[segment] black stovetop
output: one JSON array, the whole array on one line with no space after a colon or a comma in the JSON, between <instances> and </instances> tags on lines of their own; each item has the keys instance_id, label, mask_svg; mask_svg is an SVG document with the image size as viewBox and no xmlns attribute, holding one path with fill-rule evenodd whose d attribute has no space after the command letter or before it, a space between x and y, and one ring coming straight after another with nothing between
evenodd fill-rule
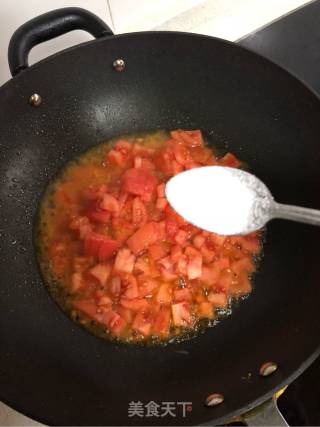
<instances>
[{"instance_id":1,"label":"black stovetop","mask_svg":"<svg viewBox=\"0 0 320 427\"><path fill-rule=\"evenodd\" d=\"M289 71L304 82L320 95L320 0L315 0L261 29L239 40L239 44L261 54ZM288 387L284 394L279 399L279 407L289 424L293 426L320 426L320 357L310 368Z\"/></svg>"}]
</instances>

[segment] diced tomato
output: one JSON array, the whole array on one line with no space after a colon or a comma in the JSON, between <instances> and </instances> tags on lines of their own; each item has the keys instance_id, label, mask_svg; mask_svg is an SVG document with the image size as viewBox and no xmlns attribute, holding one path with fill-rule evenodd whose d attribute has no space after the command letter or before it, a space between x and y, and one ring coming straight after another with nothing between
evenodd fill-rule
<instances>
[{"instance_id":1,"label":"diced tomato","mask_svg":"<svg viewBox=\"0 0 320 427\"><path fill-rule=\"evenodd\" d=\"M200 318L206 318L210 319L214 318L214 315L213 304L209 302L201 302L198 307L197 311Z\"/></svg>"},{"instance_id":2,"label":"diced tomato","mask_svg":"<svg viewBox=\"0 0 320 427\"><path fill-rule=\"evenodd\" d=\"M171 252L171 259L173 263L177 263L183 254L182 252L182 248L178 245L176 245L172 247Z\"/></svg>"},{"instance_id":3,"label":"diced tomato","mask_svg":"<svg viewBox=\"0 0 320 427\"><path fill-rule=\"evenodd\" d=\"M191 293L189 289L187 288L182 288L184 289L179 289L174 291L174 298L175 302L190 301L191 301Z\"/></svg>"},{"instance_id":4,"label":"diced tomato","mask_svg":"<svg viewBox=\"0 0 320 427\"><path fill-rule=\"evenodd\" d=\"M181 130L176 130L178 131L171 131L170 133L172 138L187 145L188 146L193 147L198 146L202 146L204 142L203 141L202 135L200 130L185 131Z\"/></svg>"},{"instance_id":5,"label":"diced tomato","mask_svg":"<svg viewBox=\"0 0 320 427\"><path fill-rule=\"evenodd\" d=\"M205 265L202 269L202 271L201 280L206 284L210 286L216 284L220 276L220 269L215 266L205 267Z\"/></svg>"},{"instance_id":6,"label":"diced tomato","mask_svg":"<svg viewBox=\"0 0 320 427\"><path fill-rule=\"evenodd\" d=\"M109 239L102 242L100 248L99 247L98 259L101 261L105 261L114 256L120 246L120 245L118 241Z\"/></svg>"},{"instance_id":7,"label":"diced tomato","mask_svg":"<svg viewBox=\"0 0 320 427\"><path fill-rule=\"evenodd\" d=\"M200 146L195 146L197 147L192 147L191 151L191 155L193 160L194 161L201 164L202 165L206 165L208 161L212 156L212 152L209 148Z\"/></svg>"},{"instance_id":8,"label":"diced tomato","mask_svg":"<svg viewBox=\"0 0 320 427\"><path fill-rule=\"evenodd\" d=\"M136 260L134 268L134 272L138 273L142 273L146 275L150 275L151 273L151 268L149 260L146 256L141 256L136 259Z\"/></svg>"},{"instance_id":9,"label":"diced tomato","mask_svg":"<svg viewBox=\"0 0 320 427\"><path fill-rule=\"evenodd\" d=\"M113 334L117 335L121 334L121 333L126 326L126 322L119 314L112 310L108 311L104 314L103 322Z\"/></svg>"},{"instance_id":10,"label":"diced tomato","mask_svg":"<svg viewBox=\"0 0 320 427\"><path fill-rule=\"evenodd\" d=\"M135 317L132 325L133 329L134 329L141 333L145 336L148 336L150 333L152 324L151 323L150 315L140 312L138 313L137 313Z\"/></svg>"},{"instance_id":11,"label":"diced tomato","mask_svg":"<svg viewBox=\"0 0 320 427\"><path fill-rule=\"evenodd\" d=\"M156 208L160 210L164 210L168 204L167 199L164 197L158 197L157 201L156 202Z\"/></svg>"},{"instance_id":12,"label":"diced tomato","mask_svg":"<svg viewBox=\"0 0 320 427\"><path fill-rule=\"evenodd\" d=\"M127 244L133 253L137 254L156 242L160 239L162 235L162 231L158 223L154 222L149 222L140 228L127 240Z\"/></svg>"},{"instance_id":13,"label":"diced tomato","mask_svg":"<svg viewBox=\"0 0 320 427\"><path fill-rule=\"evenodd\" d=\"M166 221L166 232L169 238L173 238L177 233L179 231L179 227L177 223L174 220L168 219Z\"/></svg>"},{"instance_id":14,"label":"diced tomato","mask_svg":"<svg viewBox=\"0 0 320 427\"><path fill-rule=\"evenodd\" d=\"M216 288L225 293L228 293L230 288L232 285L234 278L233 273L229 271L225 271L223 272L222 272L215 287Z\"/></svg>"},{"instance_id":15,"label":"diced tomato","mask_svg":"<svg viewBox=\"0 0 320 427\"><path fill-rule=\"evenodd\" d=\"M158 185L157 188L157 195L159 198L164 197L165 197L165 185L166 184L162 183Z\"/></svg>"},{"instance_id":16,"label":"diced tomato","mask_svg":"<svg viewBox=\"0 0 320 427\"><path fill-rule=\"evenodd\" d=\"M226 269L230 267L230 262L229 258L223 257L221 258L220 258L215 261L215 265L221 270Z\"/></svg>"},{"instance_id":17,"label":"diced tomato","mask_svg":"<svg viewBox=\"0 0 320 427\"><path fill-rule=\"evenodd\" d=\"M239 276L237 282L231 284L230 288L230 292L233 296L237 297L248 294L251 290L251 284L247 273L246 272L242 272Z\"/></svg>"},{"instance_id":18,"label":"diced tomato","mask_svg":"<svg viewBox=\"0 0 320 427\"><path fill-rule=\"evenodd\" d=\"M72 274L71 281L71 288L72 292L77 292L83 285L83 280L82 275L80 272L76 272Z\"/></svg>"},{"instance_id":19,"label":"diced tomato","mask_svg":"<svg viewBox=\"0 0 320 427\"><path fill-rule=\"evenodd\" d=\"M121 306L120 305L117 309L118 312L121 317L129 324L132 322L133 316L133 312L131 310Z\"/></svg>"},{"instance_id":20,"label":"diced tomato","mask_svg":"<svg viewBox=\"0 0 320 427\"><path fill-rule=\"evenodd\" d=\"M122 186L123 190L129 193L140 196L147 196L151 194L155 189L157 184L157 180L155 176L150 173L150 172L143 168L133 168L129 169L124 173L122 181Z\"/></svg>"},{"instance_id":21,"label":"diced tomato","mask_svg":"<svg viewBox=\"0 0 320 427\"><path fill-rule=\"evenodd\" d=\"M137 282L136 278L132 275L127 274L122 280L122 283L124 287L125 288L123 293L122 296L128 299L134 299L138 297L139 295L139 291Z\"/></svg>"},{"instance_id":22,"label":"diced tomato","mask_svg":"<svg viewBox=\"0 0 320 427\"><path fill-rule=\"evenodd\" d=\"M193 245L198 249L200 249L204 244L206 240L206 237L201 233L199 234L197 234L193 239Z\"/></svg>"},{"instance_id":23,"label":"diced tomato","mask_svg":"<svg viewBox=\"0 0 320 427\"><path fill-rule=\"evenodd\" d=\"M169 250L168 249L163 243L155 243L152 245L150 245L148 249L150 257L154 260L158 260L166 256L167 255Z\"/></svg>"},{"instance_id":24,"label":"diced tomato","mask_svg":"<svg viewBox=\"0 0 320 427\"><path fill-rule=\"evenodd\" d=\"M123 167L126 165L126 156L121 152L113 149L109 151L106 157L106 160L111 164Z\"/></svg>"},{"instance_id":25,"label":"diced tomato","mask_svg":"<svg viewBox=\"0 0 320 427\"><path fill-rule=\"evenodd\" d=\"M110 297L106 295L103 295L98 298L98 305L101 306L110 307L112 305L112 301Z\"/></svg>"},{"instance_id":26,"label":"diced tomato","mask_svg":"<svg viewBox=\"0 0 320 427\"><path fill-rule=\"evenodd\" d=\"M185 246L187 244L188 234L185 230L180 229L175 236L174 239L176 243L182 246Z\"/></svg>"},{"instance_id":27,"label":"diced tomato","mask_svg":"<svg viewBox=\"0 0 320 427\"><path fill-rule=\"evenodd\" d=\"M171 311L169 307L161 307L160 311L157 314L154 321L153 327L152 329L154 334L160 336L167 336L169 332L170 323L171 315Z\"/></svg>"},{"instance_id":28,"label":"diced tomato","mask_svg":"<svg viewBox=\"0 0 320 427\"><path fill-rule=\"evenodd\" d=\"M248 257L244 257L236 261L234 261L231 265L231 269L235 274L239 275L241 272L246 271L250 273L254 271L254 265L252 259Z\"/></svg>"},{"instance_id":29,"label":"diced tomato","mask_svg":"<svg viewBox=\"0 0 320 427\"><path fill-rule=\"evenodd\" d=\"M261 248L261 246L259 240L254 238L253 239L251 238L242 237L240 241L240 244L242 248L252 254L256 254L260 252Z\"/></svg>"},{"instance_id":30,"label":"diced tomato","mask_svg":"<svg viewBox=\"0 0 320 427\"><path fill-rule=\"evenodd\" d=\"M189 303L185 302L179 302L181 303L172 304L171 308L172 310L173 323L177 326L189 326L192 324L192 320L190 311L190 307Z\"/></svg>"},{"instance_id":31,"label":"diced tomato","mask_svg":"<svg viewBox=\"0 0 320 427\"><path fill-rule=\"evenodd\" d=\"M123 152L125 154L127 154L130 150L132 148L130 143L126 140L120 139L115 144L116 151L117 150Z\"/></svg>"},{"instance_id":32,"label":"diced tomato","mask_svg":"<svg viewBox=\"0 0 320 427\"><path fill-rule=\"evenodd\" d=\"M91 257L75 256L74 255L73 262L73 267L75 272L81 272L89 268L92 264L92 259Z\"/></svg>"},{"instance_id":33,"label":"diced tomato","mask_svg":"<svg viewBox=\"0 0 320 427\"><path fill-rule=\"evenodd\" d=\"M177 143L173 145L172 149L176 160L180 165L184 166L192 161L192 159L189 151L184 145Z\"/></svg>"},{"instance_id":34,"label":"diced tomato","mask_svg":"<svg viewBox=\"0 0 320 427\"><path fill-rule=\"evenodd\" d=\"M219 235L214 233L210 233L209 238L212 243L217 246L222 246L225 242L227 238L226 236Z\"/></svg>"},{"instance_id":35,"label":"diced tomato","mask_svg":"<svg viewBox=\"0 0 320 427\"><path fill-rule=\"evenodd\" d=\"M141 226L145 224L147 222L148 218L146 207L139 197L135 197L133 201L132 206L132 221L135 226Z\"/></svg>"},{"instance_id":36,"label":"diced tomato","mask_svg":"<svg viewBox=\"0 0 320 427\"><path fill-rule=\"evenodd\" d=\"M86 235L84 241L84 249L85 255L97 257L101 261L105 261L114 256L120 245L116 240L113 240L103 235L96 233L92 232Z\"/></svg>"},{"instance_id":37,"label":"diced tomato","mask_svg":"<svg viewBox=\"0 0 320 427\"><path fill-rule=\"evenodd\" d=\"M235 168L239 168L241 165L240 161L232 154L230 153L226 153L225 156L218 160L218 164L221 166L226 166Z\"/></svg>"},{"instance_id":38,"label":"diced tomato","mask_svg":"<svg viewBox=\"0 0 320 427\"><path fill-rule=\"evenodd\" d=\"M99 211L95 211L87 212L88 217L93 221L97 223L106 224L110 221L110 216L111 218L110 212L106 211L101 211L101 210Z\"/></svg>"},{"instance_id":39,"label":"diced tomato","mask_svg":"<svg viewBox=\"0 0 320 427\"><path fill-rule=\"evenodd\" d=\"M94 267L90 269L90 274L92 275L100 282L101 286L104 286L106 283L109 277L111 270L111 266L108 264L100 264L102 263L95 265Z\"/></svg>"},{"instance_id":40,"label":"diced tomato","mask_svg":"<svg viewBox=\"0 0 320 427\"><path fill-rule=\"evenodd\" d=\"M226 295L223 293L218 293L210 292L208 296L208 301L217 307L226 307L228 301Z\"/></svg>"},{"instance_id":41,"label":"diced tomato","mask_svg":"<svg viewBox=\"0 0 320 427\"><path fill-rule=\"evenodd\" d=\"M120 209L118 200L113 196L109 194L105 194L100 204L100 208L107 211L116 216L119 214L119 209Z\"/></svg>"},{"instance_id":42,"label":"diced tomato","mask_svg":"<svg viewBox=\"0 0 320 427\"><path fill-rule=\"evenodd\" d=\"M150 278L146 278L139 286L139 297L142 298L146 297L147 296L151 296L154 290L157 288L158 284L154 279Z\"/></svg>"},{"instance_id":43,"label":"diced tomato","mask_svg":"<svg viewBox=\"0 0 320 427\"><path fill-rule=\"evenodd\" d=\"M162 265L165 269L169 269L168 270L173 268L173 263L170 256L166 256L168 257L163 258L158 261L160 265Z\"/></svg>"},{"instance_id":44,"label":"diced tomato","mask_svg":"<svg viewBox=\"0 0 320 427\"><path fill-rule=\"evenodd\" d=\"M132 273L134 266L135 261L135 257L130 250L131 249L123 248L119 250L118 251L115 260L114 266L114 270L118 272L128 273Z\"/></svg>"},{"instance_id":45,"label":"diced tomato","mask_svg":"<svg viewBox=\"0 0 320 427\"><path fill-rule=\"evenodd\" d=\"M156 301L161 304L167 304L171 303L172 299L172 290L170 286L166 283L160 285L158 292L156 296Z\"/></svg>"},{"instance_id":46,"label":"diced tomato","mask_svg":"<svg viewBox=\"0 0 320 427\"><path fill-rule=\"evenodd\" d=\"M110 288L109 286L110 293L111 293L115 296L121 295L120 294L121 288L121 280L119 276L116 276L111 279Z\"/></svg>"},{"instance_id":47,"label":"diced tomato","mask_svg":"<svg viewBox=\"0 0 320 427\"><path fill-rule=\"evenodd\" d=\"M113 218L112 223L112 227L114 235L117 241L122 242L126 241L134 232L135 230L135 226L127 220L117 217L118 218Z\"/></svg>"},{"instance_id":48,"label":"diced tomato","mask_svg":"<svg viewBox=\"0 0 320 427\"><path fill-rule=\"evenodd\" d=\"M187 275L188 261L187 256L183 254L182 254L179 259L176 266L176 272L179 274L183 275Z\"/></svg>"},{"instance_id":49,"label":"diced tomato","mask_svg":"<svg viewBox=\"0 0 320 427\"><path fill-rule=\"evenodd\" d=\"M95 318L96 318L98 307L96 301L92 299L93 300L74 300L72 303L73 307L81 311L89 317L94 319Z\"/></svg>"},{"instance_id":50,"label":"diced tomato","mask_svg":"<svg viewBox=\"0 0 320 427\"><path fill-rule=\"evenodd\" d=\"M136 156L134 159L134 168L140 168L142 165L142 158L140 156Z\"/></svg>"},{"instance_id":51,"label":"diced tomato","mask_svg":"<svg viewBox=\"0 0 320 427\"><path fill-rule=\"evenodd\" d=\"M187 266L187 273L188 277L190 280L198 278L200 278L202 274L202 256L203 255L199 254L189 259Z\"/></svg>"},{"instance_id":52,"label":"diced tomato","mask_svg":"<svg viewBox=\"0 0 320 427\"><path fill-rule=\"evenodd\" d=\"M149 304L147 300L142 298L141 299L137 298L138 299L133 299L121 298L120 303L123 307L130 309L134 311L142 310L147 308Z\"/></svg>"},{"instance_id":53,"label":"diced tomato","mask_svg":"<svg viewBox=\"0 0 320 427\"><path fill-rule=\"evenodd\" d=\"M203 257L203 261L206 263L210 263L214 260L215 256L215 252L213 250L209 250L206 245L205 243L201 248L200 250Z\"/></svg>"},{"instance_id":54,"label":"diced tomato","mask_svg":"<svg viewBox=\"0 0 320 427\"><path fill-rule=\"evenodd\" d=\"M186 163L184 167L185 167L186 170L188 170L196 168L201 167L201 164L191 161L187 163Z\"/></svg>"}]
</instances>

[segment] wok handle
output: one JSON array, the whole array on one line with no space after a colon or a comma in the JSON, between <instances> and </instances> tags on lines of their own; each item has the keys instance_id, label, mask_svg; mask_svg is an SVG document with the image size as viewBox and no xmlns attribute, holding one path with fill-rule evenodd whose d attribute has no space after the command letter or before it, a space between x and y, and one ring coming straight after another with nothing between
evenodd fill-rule
<instances>
[{"instance_id":1,"label":"wok handle","mask_svg":"<svg viewBox=\"0 0 320 427\"><path fill-rule=\"evenodd\" d=\"M243 415L242 418L246 425L251 426L272 426L270 427L279 426L289 426L279 410L277 404L277 399L278 398L274 397Z\"/></svg>"},{"instance_id":2,"label":"wok handle","mask_svg":"<svg viewBox=\"0 0 320 427\"><path fill-rule=\"evenodd\" d=\"M28 67L28 59L29 53L34 46L74 30L84 30L88 32L96 38L98 38L113 34L111 30L106 23L97 16L85 9L73 7L68 7L55 10L49 12L41 15L27 22L18 28L12 36L9 44L8 55L9 66L12 76L16 75L20 72Z\"/></svg>"}]
</instances>

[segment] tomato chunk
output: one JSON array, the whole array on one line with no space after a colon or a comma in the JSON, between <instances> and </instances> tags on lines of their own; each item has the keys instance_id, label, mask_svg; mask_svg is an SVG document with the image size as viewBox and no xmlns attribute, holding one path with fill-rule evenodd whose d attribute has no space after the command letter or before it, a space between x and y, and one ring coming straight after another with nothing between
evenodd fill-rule
<instances>
[{"instance_id":1,"label":"tomato chunk","mask_svg":"<svg viewBox=\"0 0 320 427\"><path fill-rule=\"evenodd\" d=\"M98 264L91 268L90 271L91 275L93 275L100 283L103 287L105 285L109 277L111 270L111 266L107 264Z\"/></svg>"},{"instance_id":2,"label":"tomato chunk","mask_svg":"<svg viewBox=\"0 0 320 427\"><path fill-rule=\"evenodd\" d=\"M150 334L152 324L151 323L150 316L144 313L140 312L136 314L136 315L133 322L132 327L139 332L146 336Z\"/></svg>"},{"instance_id":3,"label":"tomato chunk","mask_svg":"<svg viewBox=\"0 0 320 427\"><path fill-rule=\"evenodd\" d=\"M138 254L152 244L158 241L162 236L162 232L161 228L158 223L154 222L149 222L137 230L127 241L128 246L134 254Z\"/></svg>"},{"instance_id":4,"label":"tomato chunk","mask_svg":"<svg viewBox=\"0 0 320 427\"><path fill-rule=\"evenodd\" d=\"M173 323L177 326L189 326L192 324L192 320L190 311L190 307L188 303L184 302L180 302L172 305L172 311Z\"/></svg>"},{"instance_id":5,"label":"tomato chunk","mask_svg":"<svg viewBox=\"0 0 320 427\"><path fill-rule=\"evenodd\" d=\"M155 176L145 169L141 168L133 168L126 171L123 176L123 190L129 193L140 196L145 196L149 197L155 189L157 184L157 180Z\"/></svg>"},{"instance_id":6,"label":"tomato chunk","mask_svg":"<svg viewBox=\"0 0 320 427\"><path fill-rule=\"evenodd\" d=\"M115 259L114 268L115 271L127 273L132 273L134 266L135 261L135 257L130 250L131 249L123 248L118 251Z\"/></svg>"},{"instance_id":7,"label":"tomato chunk","mask_svg":"<svg viewBox=\"0 0 320 427\"><path fill-rule=\"evenodd\" d=\"M85 255L93 256L97 258L101 261L105 261L114 256L120 245L117 241L111 239L106 236L97 233L91 232L85 236L84 243L84 251Z\"/></svg>"},{"instance_id":8,"label":"tomato chunk","mask_svg":"<svg viewBox=\"0 0 320 427\"><path fill-rule=\"evenodd\" d=\"M171 312L169 307L162 307L161 309L156 316L153 326L153 332L155 335L162 336L167 336L169 332L171 316Z\"/></svg>"}]
</instances>

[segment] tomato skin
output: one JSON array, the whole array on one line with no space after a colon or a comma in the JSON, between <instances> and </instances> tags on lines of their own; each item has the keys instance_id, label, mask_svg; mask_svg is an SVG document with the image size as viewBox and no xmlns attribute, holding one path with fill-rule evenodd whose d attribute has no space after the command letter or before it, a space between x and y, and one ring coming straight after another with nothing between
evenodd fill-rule
<instances>
[{"instance_id":1,"label":"tomato skin","mask_svg":"<svg viewBox=\"0 0 320 427\"><path fill-rule=\"evenodd\" d=\"M122 182L122 186L123 190L129 193L139 196L147 196L147 197L151 195L155 189L157 185L157 181L156 177L146 170L142 168L134 168L126 170L123 176Z\"/></svg>"},{"instance_id":2,"label":"tomato skin","mask_svg":"<svg viewBox=\"0 0 320 427\"><path fill-rule=\"evenodd\" d=\"M149 222L137 230L127 241L128 246L134 254L138 254L149 246L157 242L162 236L162 232L161 228L158 223L154 222Z\"/></svg>"}]
</instances>

